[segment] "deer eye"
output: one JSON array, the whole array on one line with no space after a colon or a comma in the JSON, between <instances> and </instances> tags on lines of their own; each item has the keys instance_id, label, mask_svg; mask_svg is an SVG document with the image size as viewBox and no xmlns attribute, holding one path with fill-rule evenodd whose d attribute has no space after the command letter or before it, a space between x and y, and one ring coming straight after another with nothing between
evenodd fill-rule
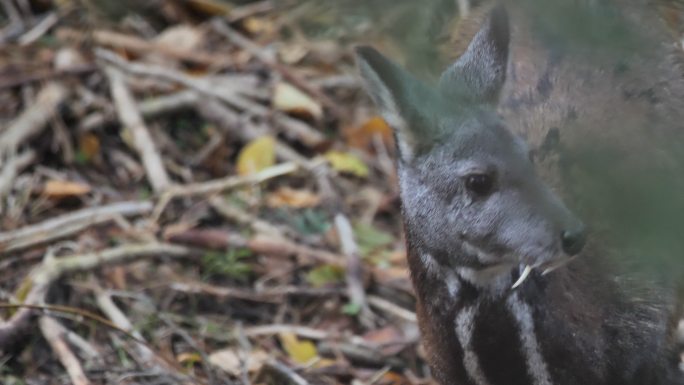
<instances>
[{"instance_id":1,"label":"deer eye","mask_svg":"<svg viewBox=\"0 0 684 385\"><path fill-rule=\"evenodd\" d=\"M466 188L470 193L480 197L484 197L490 195L494 187L494 178L489 174L471 174L466 176L465 183Z\"/></svg>"}]
</instances>

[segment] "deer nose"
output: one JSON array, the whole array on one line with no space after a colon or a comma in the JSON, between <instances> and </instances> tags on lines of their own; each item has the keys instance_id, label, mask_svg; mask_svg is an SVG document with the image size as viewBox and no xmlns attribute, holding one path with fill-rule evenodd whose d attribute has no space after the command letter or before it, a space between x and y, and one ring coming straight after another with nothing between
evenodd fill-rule
<instances>
[{"instance_id":1,"label":"deer nose","mask_svg":"<svg viewBox=\"0 0 684 385\"><path fill-rule=\"evenodd\" d=\"M584 246L586 242L586 230L584 226L579 226L578 228L571 230L566 230L561 233L561 240L562 248L565 253L570 256L574 255L580 252Z\"/></svg>"}]
</instances>

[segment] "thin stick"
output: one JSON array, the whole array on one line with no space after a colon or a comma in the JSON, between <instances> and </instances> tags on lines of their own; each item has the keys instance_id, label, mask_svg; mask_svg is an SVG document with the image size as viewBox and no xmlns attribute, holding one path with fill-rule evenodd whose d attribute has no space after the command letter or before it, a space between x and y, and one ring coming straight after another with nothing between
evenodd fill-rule
<instances>
[{"instance_id":1,"label":"thin stick","mask_svg":"<svg viewBox=\"0 0 684 385\"><path fill-rule=\"evenodd\" d=\"M212 85L211 78L194 78L175 70L159 66L148 65L140 63L129 63L113 52L98 48L95 52L98 58L104 61L133 74L152 77L180 84L193 89L201 93L220 99L232 107L263 118L273 118L278 125L288 134L297 138L304 144L310 147L318 146L325 142L325 136L300 120L295 119L266 107L243 96L241 92L247 93L250 91L237 89L229 92L224 89L218 89Z\"/></svg>"},{"instance_id":2,"label":"thin stick","mask_svg":"<svg viewBox=\"0 0 684 385\"><path fill-rule=\"evenodd\" d=\"M413 323L417 323L417 317L415 313L399 306L381 297L373 295L369 295L367 298L369 305L376 308L376 309L384 311L391 314L400 319Z\"/></svg>"},{"instance_id":3,"label":"thin stick","mask_svg":"<svg viewBox=\"0 0 684 385\"><path fill-rule=\"evenodd\" d=\"M96 291L96 302L98 306L114 325L121 329L126 331L134 336L138 340L145 341L145 343L139 343L135 345L138 356L147 366L155 366L158 364L155 359L156 355L148 346L148 344L139 331L135 330L132 324L121 310L114 302L108 292L99 288Z\"/></svg>"},{"instance_id":4,"label":"thin stick","mask_svg":"<svg viewBox=\"0 0 684 385\"><path fill-rule=\"evenodd\" d=\"M229 56L213 54L201 51L180 49L151 41L146 40L133 36L106 30L97 30L90 32L85 32L73 29L64 28L57 31L56 35L58 39L67 40L83 40L89 38L93 40L97 45L125 49L137 53L147 54L151 52L157 53L165 56L169 58L210 66L223 66L233 61Z\"/></svg>"},{"instance_id":5,"label":"thin stick","mask_svg":"<svg viewBox=\"0 0 684 385\"><path fill-rule=\"evenodd\" d=\"M341 251L347 257L346 279L349 298L350 302L360 308L361 321L372 327L372 315L369 310L362 281L363 272L358 247L354 239L353 231L350 223L346 216L340 213L335 216L334 221L341 246Z\"/></svg>"},{"instance_id":6,"label":"thin stick","mask_svg":"<svg viewBox=\"0 0 684 385\"><path fill-rule=\"evenodd\" d=\"M86 376L77 357L71 350L63 337L60 326L55 319L48 316L42 316L39 321L40 328L43 335L48 342L51 348L68 374L73 385L88 385L91 383Z\"/></svg>"},{"instance_id":7,"label":"thin stick","mask_svg":"<svg viewBox=\"0 0 684 385\"><path fill-rule=\"evenodd\" d=\"M47 32L58 22L59 18L57 12L51 12L46 16L37 24L30 30L18 39L19 45L25 46L31 44L37 40Z\"/></svg>"},{"instance_id":8,"label":"thin stick","mask_svg":"<svg viewBox=\"0 0 684 385\"><path fill-rule=\"evenodd\" d=\"M57 258L46 258L42 264L32 270L21 286L30 288L23 304L12 304L0 305L0 307L19 307L20 309L5 323L0 322L0 351L13 343L27 332L31 324L32 310L39 304L44 302L45 296L51 284L62 276L69 273L91 269L109 264L122 263L141 257L164 255L174 257L181 257L191 255L192 250L181 246L155 242L148 243L127 245L103 250L99 252L80 254ZM109 322L105 320L105 324Z\"/></svg>"},{"instance_id":9,"label":"thin stick","mask_svg":"<svg viewBox=\"0 0 684 385\"><path fill-rule=\"evenodd\" d=\"M152 210L152 204L148 201L140 202L120 202L104 206L84 209L52 218L40 223L28 226L12 231L0 233L0 253L4 254L40 244L45 243L74 234L92 226L109 221L117 215L132 216L147 213Z\"/></svg>"},{"instance_id":10,"label":"thin stick","mask_svg":"<svg viewBox=\"0 0 684 385\"><path fill-rule=\"evenodd\" d=\"M147 178L155 192L160 193L167 189L171 184L170 179L165 169L160 155L145 124L141 114L133 97L125 82L123 74L118 70L110 67L105 70L109 79L112 95L120 121L131 132L134 148L138 153L141 159L146 172Z\"/></svg>"},{"instance_id":11,"label":"thin stick","mask_svg":"<svg viewBox=\"0 0 684 385\"><path fill-rule=\"evenodd\" d=\"M50 83L43 88L38 94L35 101L16 119L7 127L0 131L0 152L14 151L18 146L31 137L37 135L42 131L56 111L57 107L66 99L68 93L64 86L57 83Z\"/></svg>"},{"instance_id":12,"label":"thin stick","mask_svg":"<svg viewBox=\"0 0 684 385\"><path fill-rule=\"evenodd\" d=\"M162 194L154 210L153 219L158 220L165 208L171 200L178 197L198 195L208 195L239 187L259 184L276 177L289 174L297 170L298 166L293 163L281 163L256 173L243 176L230 176L225 178L199 183L184 185L176 185L172 186Z\"/></svg>"},{"instance_id":13,"label":"thin stick","mask_svg":"<svg viewBox=\"0 0 684 385\"><path fill-rule=\"evenodd\" d=\"M34 150L27 150L18 155L10 155L4 164L1 164L2 168L0 171L0 198L6 196L12 188L15 179L19 172L33 162L36 154Z\"/></svg>"},{"instance_id":14,"label":"thin stick","mask_svg":"<svg viewBox=\"0 0 684 385\"><path fill-rule=\"evenodd\" d=\"M272 359L266 363L266 367L280 376L285 378L289 383L291 385L310 385L309 382L293 370L285 365L281 363L276 360Z\"/></svg>"},{"instance_id":15,"label":"thin stick","mask_svg":"<svg viewBox=\"0 0 684 385\"><path fill-rule=\"evenodd\" d=\"M342 114L339 108L339 104L330 99L327 95L308 83L285 66L274 60L264 52L262 48L233 29L224 21L220 19L214 19L211 24L215 31L216 31L247 52L271 69L281 74L287 80L300 89L322 102L337 118L341 118Z\"/></svg>"}]
</instances>

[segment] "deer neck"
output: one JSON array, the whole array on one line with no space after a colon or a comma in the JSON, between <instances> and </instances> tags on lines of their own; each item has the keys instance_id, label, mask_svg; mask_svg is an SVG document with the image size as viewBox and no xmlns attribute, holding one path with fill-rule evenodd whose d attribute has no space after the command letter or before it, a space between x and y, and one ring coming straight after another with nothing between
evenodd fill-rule
<instances>
[{"instance_id":1,"label":"deer neck","mask_svg":"<svg viewBox=\"0 0 684 385\"><path fill-rule=\"evenodd\" d=\"M409 247L409 265L418 300L418 315L426 349L433 367L435 377L444 384L506 385L625 384L664 384L660 378L664 371L634 375L645 367L658 368L654 356L643 355L643 347L655 352L666 350L667 320L657 316L661 310L635 305L618 298L618 290L607 276L596 272L598 267L589 265L587 261L579 260L546 276L534 272L524 284L512 291L510 284L518 278L516 268L499 274L445 266L435 258ZM599 287L596 282L605 282Z\"/></svg>"}]
</instances>

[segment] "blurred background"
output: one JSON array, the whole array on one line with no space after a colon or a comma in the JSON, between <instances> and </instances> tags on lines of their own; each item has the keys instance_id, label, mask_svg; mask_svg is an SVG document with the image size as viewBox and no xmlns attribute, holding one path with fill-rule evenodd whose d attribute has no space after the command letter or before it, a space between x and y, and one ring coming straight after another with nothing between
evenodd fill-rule
<instances>
[{"instance_id":1,"label":"blurred background","mask_svg":"<svg viewBox=\"0 0 684 385\"><path fill-rule=\"evenodd\" d=\"M469 0L397 1L333 0L228 1L220 0L0 0L0 382L4 384L305 384L403 385L432 384L420 344L406 264L395 171L393 135L365 95L355 72L352 47L369 43L429 82L463 50L485 16L492 2ZM663 136L647 151L630 153L637 163L617 162L611 140L576 142L571 146L554 146L554 130L532 145L552 161L540 163L583 216L599 223L613 253L670 284L678 284L682 250L682 152L677 133ZM619 55L644 47L641 30L626 29L601 1L574 13L562 3L528 0L515 4L537 16L541 33L557 46L570 42ZM683 5L679 1L635 2L666 24L670 48L681 51Z\"/></svg>"}]
</instances>

